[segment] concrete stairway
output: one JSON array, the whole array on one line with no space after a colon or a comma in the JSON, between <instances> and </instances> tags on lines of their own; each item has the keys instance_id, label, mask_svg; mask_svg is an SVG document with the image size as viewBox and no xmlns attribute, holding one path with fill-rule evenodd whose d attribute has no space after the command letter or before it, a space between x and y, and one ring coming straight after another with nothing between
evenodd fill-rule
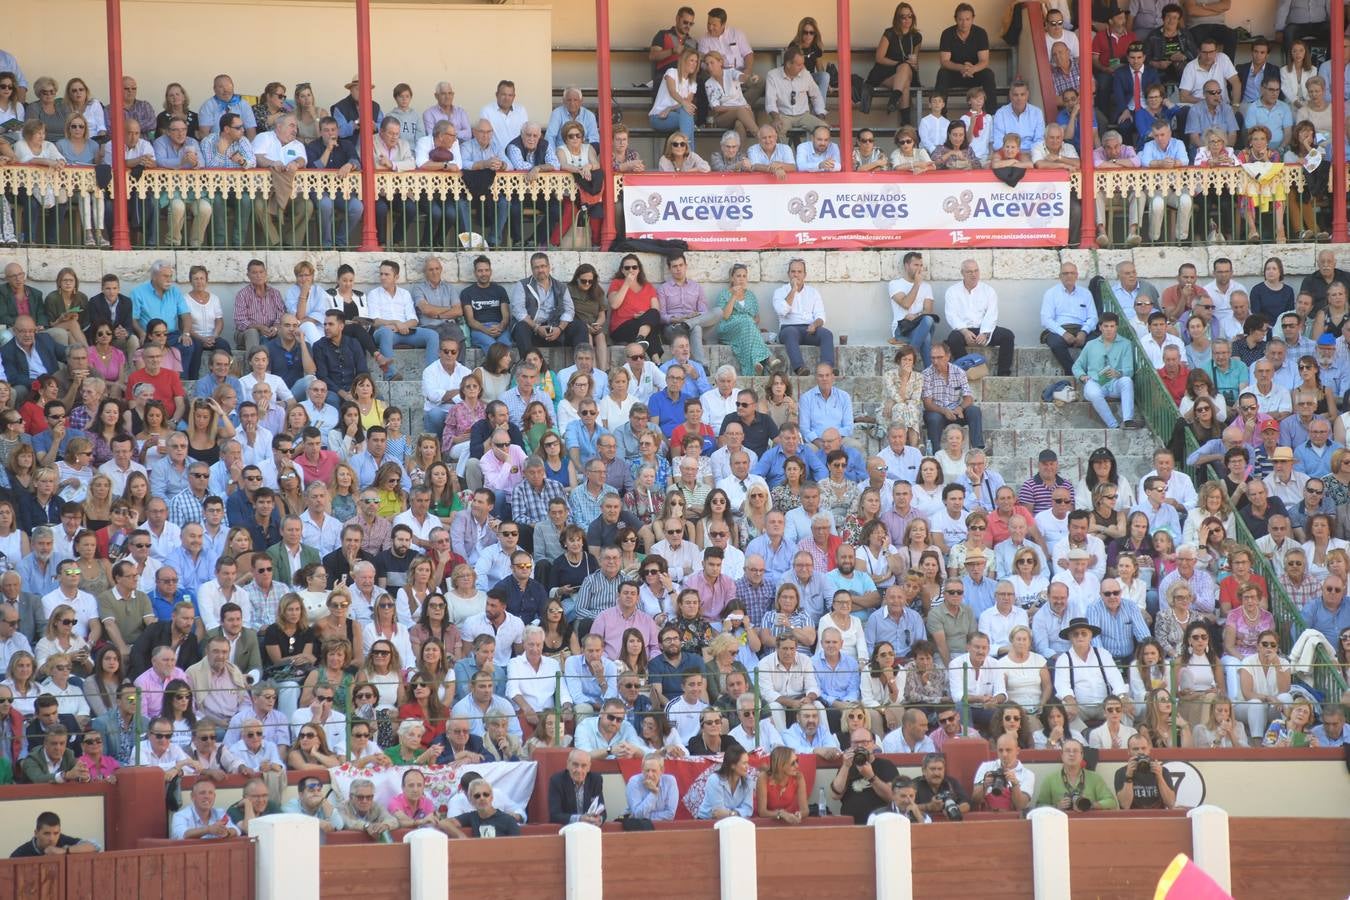
<instances>
[{"instance_id":1,"label":"concrete stairway","mask_svg":"<svg viewBox=\"0 0 1350 900\"><path fill-rule=\"evenodd\" d=\"M1039 345L1017 349L1013 376L989 376L971 386L983 411L986 448L993 468L1015 485L1034 472L1036 455L1048 447L1060 455L1061 475L1076 481L1086 470L1086 460L1092 451L1104 445L1116 454L1122 474L1135 480L1152 467L1151 454L1160 441L1148 430L1106 430L1087 402L1081 401L1057 407L1041 400L1043 389L1061 379L1057 365L1046 348ZM882 373L890 367L895 348L887 346L848 345L838 348L837 363L841 374L836 384L853 398L856 416L878 416L884 395ZM381 398L405 410L405 433L416 434L420 429L423 404L419 378L425 362L421 350L397 350L396 356L404 381L378 381ZM736 363L729 347L713 343L707 346L710 379L718 366ZM814 378L790 376L795 397L814 386ZM566 364L564 352L550 349L545 352L555 371ZM742 378L738 382L762 390L768 378ZM814 366L819 352L807 346L803 351L807 366ZM476 366L482 353L469 349L465 365ZM622 347L612 349L612 365L622 365ZM885 444L869 437L871 449L879 449ZM781 356L782 348L771 346Z\"/></svg>"}]
</instances>

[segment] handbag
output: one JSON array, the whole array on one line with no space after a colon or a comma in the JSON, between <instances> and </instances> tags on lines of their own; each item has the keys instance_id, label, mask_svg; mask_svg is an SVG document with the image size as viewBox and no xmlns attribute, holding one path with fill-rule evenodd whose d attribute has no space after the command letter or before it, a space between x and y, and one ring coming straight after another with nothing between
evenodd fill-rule
<instances>
[{"instance_id":1,"label":"handbag","mask_svg":"<svg viewBox=\"0 0 1350 900\"><path fill-rule=\"evenodd\" d=\"M986 359L983 355L976 353L970 353L952 362L964 370L969 382L976 382L989 375L989 370Z\"/></svg>"}]
</instances>

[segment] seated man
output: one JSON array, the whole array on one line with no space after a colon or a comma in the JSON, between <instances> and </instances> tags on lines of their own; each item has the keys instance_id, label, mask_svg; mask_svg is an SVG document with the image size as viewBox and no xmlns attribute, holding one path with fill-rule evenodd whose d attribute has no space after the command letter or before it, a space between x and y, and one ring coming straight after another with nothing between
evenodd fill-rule
<instances>
[{"instance_id":1,"label":"seated man","mask_svg":"<svg viewBox=\"0 0 1350 900\"><path fill-rule=\"evenodd\" d=\"M1098 317L1094 299L1087 289L1078 285L1078 268L1073 262L1065 260L1060 266L1060 283L1048 289L1043 296L1040 311L1040 319L1042 327L1041 341L1048 346L1065 375L1071 375L1075 367L1072 353L1074 349L1082 349L1096 333Z\"/></svg>"},{"instance_id":2,"label":"seated man","mask_svg":"<svg viewBox=\"0 0 1350 900\"><path fill-rule=\"evenodd\" d=\"M831 136L830 128L824 124L812 129L810 141L804 141L796 147L796 167L799 172L837 172L841 170L840 153L838 145L830 140Z\"/></svg>"},{"instance_id":3,"label":"seated man","mask_svg":"<svg viewBox=\"0 0 1350 900\"><path fill-rule=\"evenodd\" d=\"M1207 144L1209 135L1213 132L1222 133L1226 149L1235 145L1238 134L1238 123L1233 109L1225 100L1221 86L1218 81L1210 80L1203 85L1203 102L1197 102L1191 107L1186 120L1185 130L1189 144L1193 150ZM1211 161L1217 157L1211 155Z\"/></svg>"},{"instance_id":4,"label":"seated man","mask_svg":"<svg viewBox=\"0 0 1350 900\"><path fill-rule=\"evenodd\" d=\"M318 207L321 245L326 248L348 247L350 236L359 233L364 207L358 196L338 197L314 193L309 199ZM319 123L320 137L306 145L306 156L309 168L335 171L341 179L350 176L359 166L356 148L338 138L338 122L332 116L324 116Z\"/></svg>"},{"instance_id":5,"label":"seated man","mask_svg":"<svg viewBox=\"0 0 1350 900\"><path fill-rule=\"evenodd\" d=\"M798 375L810 375L810 371L804 364L800 348L802 344L818 346L820 350L820 364L835 367L834 335L825 325L825 312L823 299L816 288L806 284L806 264L804 259L794 259L788 265L788 283L777 288L773 295L773 306L779 321L779 337L788 355L789 367Z\"/></svg>"},{"instance_id":6,"label":"seated man","mask_svg":"<svg viewBox=\"0 0 1350 900\"><path fill-rule=\"evenodd\" d=\"M583 93L580 87L573 85L564 88L561 105L553 110L545 130L545 138L549 146L559 146L563 143L561 133L563 126L569 122L577 122L584 129L584 140L598 150L600 140L598 122L594 113L583 106Z\"/></svg>"},{"instance_id":7,"label":"seated man","mask_svg":"<svg viewBox=\"0 0 1350 900\"><path fill-rule=\"evenodd\" d=\"M998 324L999 312L997 294L990 285L981 282L981 274L978 262L972 258L961 262L961 282L948 287L945 296L945 316L951 329L946 341L953 359L959 359L970 353L986 354L986 348L995 347L998 351L997 374L1003 376L1011 374L1014 350L1014 335L1010 330Z\"/></svg>"},{"instance_id":8,"label":"seated man","mask_svg":"<svg viewBox=\"0 0 1350 900\"><path fill-rule=\"evenodd\" d=\"M44 811L37 818L33 838L10 853L10 858L22 858L48 856L61 854L97 852L102 849L92 841L62 834L60 817L54 812Z\"/></svg>"},{"instance_id":9,"label":"seated man","mask_svg":"<svg viewBox=\"0 0 1350 900\"><path fill-rule=\"evenodd\" d=\"M1117 800L1100 775L1085 768L1083 757L1083 746L1080 741L1071 738L1064 741L1061 756L1062 764L1058 779L1052 775L1042 778L1035 792L1033 807L1051 806L1066 811L1083 811L1118 808Z\"/></svg>"},{"instance_id":10,"label":"seated man","mask_svg":"<svg viewBox=\"0 0 1350 900\"><path fill-rule=\"evenodd\" d=\"M786 140L789 131L806 127L813 128L827 124L823 118L826 114L826 101L811 74L805 70L804 56L799 48L792 44L782 53L783 65L768 72L765 86L764 107L780 141Z\"/></svg>"},{"instance_id":11,"label":"seated man","mask_svg":"<svg viewBox=\"0 0 1350 900\"><path fill-rule=\"evenodd\" d=\"M1180 103L1192 105L1192 114L1202 101L1209 102L1209 82L1215 82L1223 101L1231 100L1233 107L1239 106L1242 101L1243 87L1229 54L1219 51L1218 42L1190 27L1192 39L1198 42L1197 55L1184 66L1178 86L1178 99Z\"/></svg>"},{"instance_id":12,"label":"seated man","mask_svg":"<svg viewBox=\"0 0 1350 900\"><path fill-rule=\"evenodd\" d=\"M1157 242L1161 240L1165 216L1165 208L1176 209L1175 239L1176 243L1185 243L1188 239L1191 222L1193 199L1191 195L1173 190L1166 191L1158 190L1152 193L1149 199L1150 209L1150 241ZM1145 144L1140 154L1140 165L1145 168L1165 169L1189 167L1189 157L1183 143L1173 137L1170 124L1164 118L1154 122L1151 130L1152 140Z\"/></svg>"},{"instance_id":13,"label":"seated man","mask_svg":"<svg viewBox=\"0 0 1350 900\"><path fill-rule=\"evenodd\" d=\"M1115 313L1108 312L1101 315L1100 336L1088 342L1073 367L1073 373L1083 386L1083 395L1093 406L1097 414L1108 429L1115 429L1123 423L1126 428L1137 428L1140 424L1134 419L1133 348L1128 341L1118 336L1119 319ZM1116 397L1120 398L1121 408L1119 420L1113 415L1107 400Z\"/></svg>"},{"instance_id":14,"label":"seated man","mask_svg":"<svg viewBox=\"0 0 1350 900\"><path fill-rule=\"evenodd\" d=\"M242 832L230 819L224 808L215 806L216 787L213 781L202 777L193 784L189 803L173 814L170 821L169 836L172 840L214 839L240 836Z\"/></svg>"},{"instance_id":15,"label":"seated man","mask_svg":"<svg viewBox=\"0 0 1350 900\"><path fill-rule=\"evenodd\" d=\"M374 331L373 335L382 355L387 358L393 359L395 346L421 347L424 351L426 367L438 361L439 337L435 331L419 326L416 310L410 293L398 284L400 264L393 260L383 260L379 266L379 285L368 292L365 298Z\"/></svg>"},{"instance_id":16,"label":"seated man","mask_svg":"<svg viewBox=\"0 0 1350 900\"><path fill-rule=\"evenodd\" d=\"M964 370L951 363L951 351L945 343L935 343L931 350L932 365L924 370L922 393L925 425L933 452L937 453L942 433L950 423L969 426L971 446L980 448L984 445L981 410L975 402Z\"/></svg>"},{"instance_id":17,"label":"seated man","mask_svg":"<svg viewBox=\"0 0 1350 900\"><path fill-rule=\"evenodd\" d=\"M988 98L996 97L995 77L990 65L990 43L988 34L982 27L974 25L975 12L970 3L962 2L956 6L954 14L955 24L942 31L939 43L939 67L935 88L936 92L946 95L976 87L982 88Z\"/></svg>"},{"instance_id":18,"label":"seated man","mask_svg":"<svg viewBox=\"0 0 1350 900\"><path fill-rule=\"evenodd\" d=\"M747 158L750 171L772 174L781 181L788 173L796 171L795 158L791 149L784 143L780 143L779 135L773 125L761 125L757 133L758 141L748 149Z\"/></svg>"},{"instance_id":19,"label":"seated man","mask_svg":"<svg viewBox=\"0 0 1350 900\"><path fill-rule=\"evenodd\" d=\"M313 210L313 204L309 197L302 193L290 198L289 202L278 202L288 194L283 188L293 184L295 172L306 166L308 159L306 146L297 139L298 127L294 115L286 114L277 120L272 130L260 132L252 144L258 168L273 170L273 184L280 188L270 192L267 198L255 204L254 211L269 245L276 246L281 244L283 227L291 233L291 243L297 243L308 230L308 222Z\"/></svg>"},{"instance_id":20,"label":"seated man","mask_svg":"<svg viewBox=\"0 0 1350 900\"><path fill-rule=\"evenodd\" d=\"M543 140L542 128L535 122L525 122L517 136L507 144L505 153L510 170L527 173L526 180L531 183L540 173L558 171L559 161L553 146ZM546 194L512 198L510 209L510 232L513 243L519 245L522 239L524 211L528 208L535 214L531 242L533 246L544 246L550 230L560 219L561 208L558 200L549 198Z\"/></svg>"},{"instance_id":21,"label":"seated man","mask_svg":"<svg viewBox=\"0 0 1350 900\"><path fill-rule=\"evenodd\" d=\"M443 119L435 124L431 133L418 139L414 149L415 160L418 171L461 172L464 165L463 152L455 126L449 119ZM421 205L430 217L433 242L442 245L457 244L456 234L471 229L471 213L469 200L442 196L425 199Z\"/></svg>"},{"instance_id":22,"label":"seated man","mask_svg":"<svg viewBox=\"0 0 1350 900\"><path fill-rule=\"evenodd\" d=\"M198 248L202 246L212 214L212 204L207 198L197 196L189 202L179 190L170 195L162 195L158 203L170 211L166 243L171 247L182 246L184 238L184 229L189 209L192 213L192 223L188 238L189 247ZM195 169L203 167L203 154L197 140L189 135L188 121L180 115L170 118L167 129L157 137L153 144L157 166L162 168Z\"/></svg>"},{"instance_id":23,"label":"seated man","mask_svg":"<svg viewBox=\"0 0 1350 900\"><path fill-rule=\"evenodd\" d=\"M1009 103L999 108L992 118L991 144L995 147L1001 146L1006 135L1014 132L1020 136L1022 148L1030 148L1041 141L1044 135L1045 119L1043 111L1029 102L1030 92L1026 82L1018 77L1011 84L1008 91Z\"/></svg>"}]
</instances>

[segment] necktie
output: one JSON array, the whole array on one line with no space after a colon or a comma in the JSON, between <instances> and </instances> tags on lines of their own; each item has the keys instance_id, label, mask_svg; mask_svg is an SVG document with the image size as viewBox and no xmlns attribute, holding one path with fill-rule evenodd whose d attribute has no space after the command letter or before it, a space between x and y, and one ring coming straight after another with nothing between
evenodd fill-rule
<instances>
[{"instance_id":1,"label":"necktie","mask_svg":"<svg viewBox=\"0 0 1350 900\"><path fill-rule=\"evenodd\" d=\"M1132 107L1137 110L1141 108L1142 104L1141 97L1141 75L1140 71L1133 71L1133 94Z\"/></svg>"}]
</instances>

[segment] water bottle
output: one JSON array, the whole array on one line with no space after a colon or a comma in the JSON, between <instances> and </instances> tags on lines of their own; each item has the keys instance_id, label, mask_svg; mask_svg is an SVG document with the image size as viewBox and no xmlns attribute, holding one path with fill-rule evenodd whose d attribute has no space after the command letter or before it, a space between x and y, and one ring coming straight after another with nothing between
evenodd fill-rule
<instances>
[{"instance_id":1,"label":"water bottle","mask_svg":"<svg viewBox=\"0 0 1350 900\"><path fill-rule=\"evenodd\" d=\"M818 790L816 799L817 815L822 817L829 815L829 810L827 804L827 794L825 786L821 786Z\"/></svg>"}]
</instances>

